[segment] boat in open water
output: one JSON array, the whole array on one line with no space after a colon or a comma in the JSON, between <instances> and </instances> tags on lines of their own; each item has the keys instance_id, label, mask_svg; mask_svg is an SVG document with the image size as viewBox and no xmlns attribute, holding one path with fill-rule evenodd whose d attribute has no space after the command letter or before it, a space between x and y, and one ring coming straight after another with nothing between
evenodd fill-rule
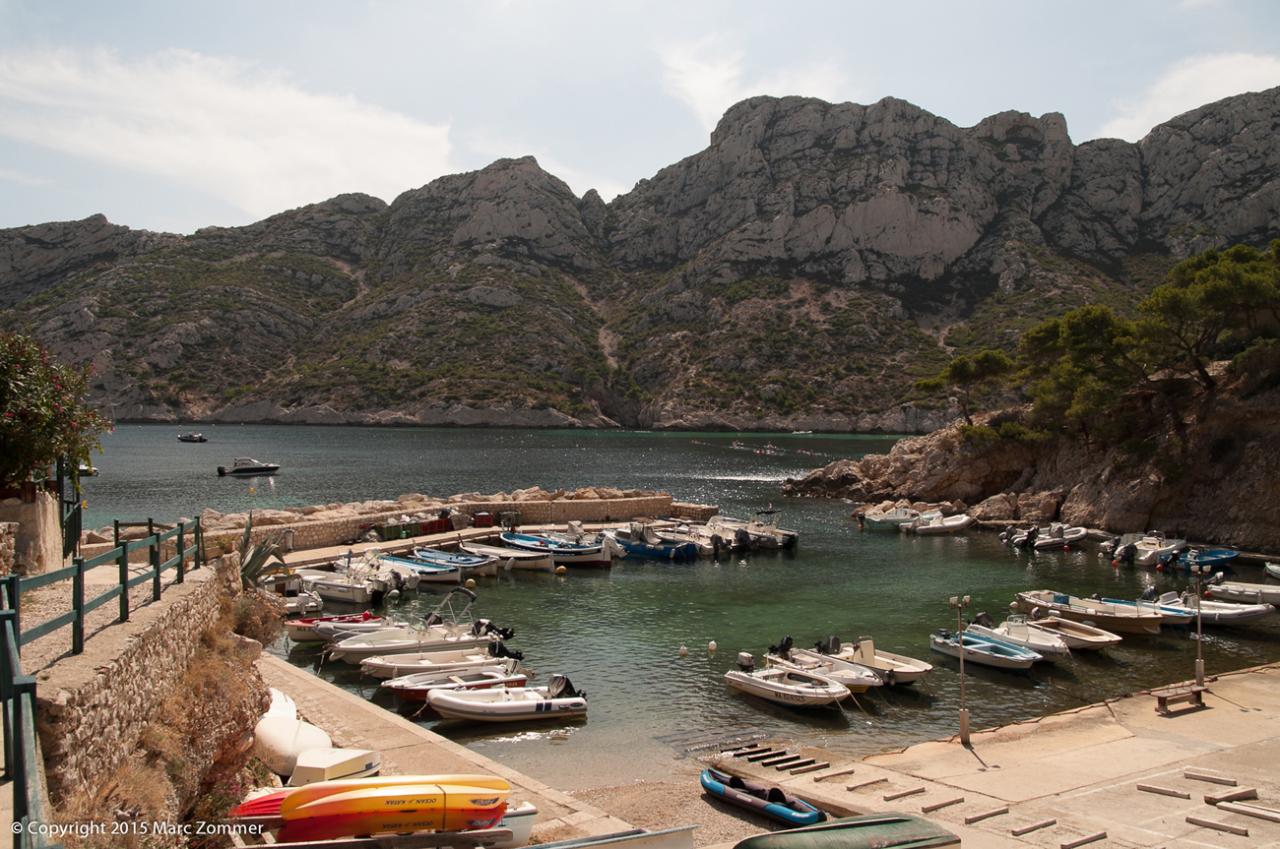
<instances>
[{"instance_id":1,"label":"boat in open water","mask_svg":"<svg viewBox=\"0 0 1280 849\"><path fill-rule=\"evenodd\" d=\"M239 476L246 477L275 475L281 467L277 464L266 463L247 457L235 458L232 467L217 466L217 476Z\"/></svg>"}]
</instances>

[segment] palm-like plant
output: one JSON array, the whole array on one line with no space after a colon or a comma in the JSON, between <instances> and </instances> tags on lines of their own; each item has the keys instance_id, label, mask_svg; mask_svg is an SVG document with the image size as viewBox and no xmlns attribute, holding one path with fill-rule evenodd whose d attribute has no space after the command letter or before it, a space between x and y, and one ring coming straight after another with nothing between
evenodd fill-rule
<instances>
[{"instance_id":1,"label":"palm-like plant","mask_svg":"<svg viewBox=\"0 0 1280 849\"><path fill-rule=\"evenodd\" d=\"M239 545L241 579L243 588L248 589L256 588L261 578L269 575L289 572L289 567L279 558L283 551L282 543L284 535L281 531L270 532L258 543L251 543L252 523L252 513L250 513Z\"/></svg>"}]
</instances>

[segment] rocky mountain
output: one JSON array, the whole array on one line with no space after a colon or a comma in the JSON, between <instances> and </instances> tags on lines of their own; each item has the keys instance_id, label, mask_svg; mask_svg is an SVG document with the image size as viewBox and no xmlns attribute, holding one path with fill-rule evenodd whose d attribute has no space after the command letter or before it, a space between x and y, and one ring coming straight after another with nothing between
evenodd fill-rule
<instances>
[{"instance_id":1,"label":"rocky mountain","mask_svg":"<svg viewBox=\"0 0 1280 849\"><path fill-rule=\"evenodd\" d=\"M206 228L186 237L136 231L96 218L0 231L0 326L32 332L63 356L94 363L94 396L121 418L420 423L916 431L940 426L951 411L916 395L912 384L957 351L1011 342L1033 321L1090 300L1127 308L1179 258L1213 245L1267 241L1280 231L1280 88L1212 103L1157 127L1138 144L1106 139L1073 145L1062 116L1004 112L965 129L892 97L868 106L795 97L746 99L726 112L705 149L659 172L607 205L594 191L581 198L529 157L498 161L480 171L443 177L386 203L366 195L344 195L237 228Z\"/></svg>"}]
</instances>

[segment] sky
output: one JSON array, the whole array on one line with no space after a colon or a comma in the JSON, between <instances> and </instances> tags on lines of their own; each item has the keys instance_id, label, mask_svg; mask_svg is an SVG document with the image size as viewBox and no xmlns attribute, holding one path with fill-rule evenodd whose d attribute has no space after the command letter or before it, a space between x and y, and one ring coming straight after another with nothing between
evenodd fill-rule
<instances>
[{"instance_id":1,"label":"sky","mask_svg":"<svg viewBox=\"0 0 1280 849\"><path fill-rule=\"evenodd\" d=\"M1075 142L1108 136L1137 141L1159 122L1218 98L1280 85L1280 3L1270 0L1131 0L842 2L487 0L464 2L221 0L217 3L0 0L0 228L104 214L114 223L184 234L208 225L235 226L345 192L365 192L387 200L445 174L478 169L496 159L531 154L579 194L595 187L607 201L660 169L706 147L720 115L735 102L753 95L802 95L867 104L886 96L900 97L964 127L1002 110L1064 113Z\"/></svg>"}]
</instances>

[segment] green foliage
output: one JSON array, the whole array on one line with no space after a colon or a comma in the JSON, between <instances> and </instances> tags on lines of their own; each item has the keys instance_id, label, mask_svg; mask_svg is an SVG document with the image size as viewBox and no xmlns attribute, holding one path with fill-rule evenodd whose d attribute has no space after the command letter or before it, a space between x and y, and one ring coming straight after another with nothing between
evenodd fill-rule
<instances>
[{"instance_id":1,"label":"green foliage","mask_svg":"<svg viewBox=\"0 0 1280 849\"><path fill-rule=\"evenodd\" d=\"M91 451L100 447L98 438L111 424L83 403L89 373L53 361L43 347L29 337L0 332L0 487L12 487L44 474L57 459L64 457L77 464L89 462Z\"/></svg>"},{"instance_id":2,"label":"green foliage","mask_svg":"<svg viewBox=\"0 0 1280 849\"><path fill-rule=\"evenodd\" d=\"M955 357L935 376L917 381L915 385L917 389L927 392L936 392L943 388L950 388L957 391L963 414L968 425L972 426L971 407L982 395L996 387L1000 381L1014 371L1014 361L1004 352L993 349L985 349L972 355L962 354Z\"/></svg>"},{"instance_id":3,"label":"green foliage","mask_svg":"<svg viewBox=\"0 0 1280 849\"><path fill-rule=\"evenodd\" d=\"M283 551L282 543L284 535L281 531L271 532L259 543L251 543L252 523L252 514L250 513L239 547L240 567L243 589L255 589L260 579L267 576L288 571L288 566L278 559Z\"/></svg>"}]
</instances>

